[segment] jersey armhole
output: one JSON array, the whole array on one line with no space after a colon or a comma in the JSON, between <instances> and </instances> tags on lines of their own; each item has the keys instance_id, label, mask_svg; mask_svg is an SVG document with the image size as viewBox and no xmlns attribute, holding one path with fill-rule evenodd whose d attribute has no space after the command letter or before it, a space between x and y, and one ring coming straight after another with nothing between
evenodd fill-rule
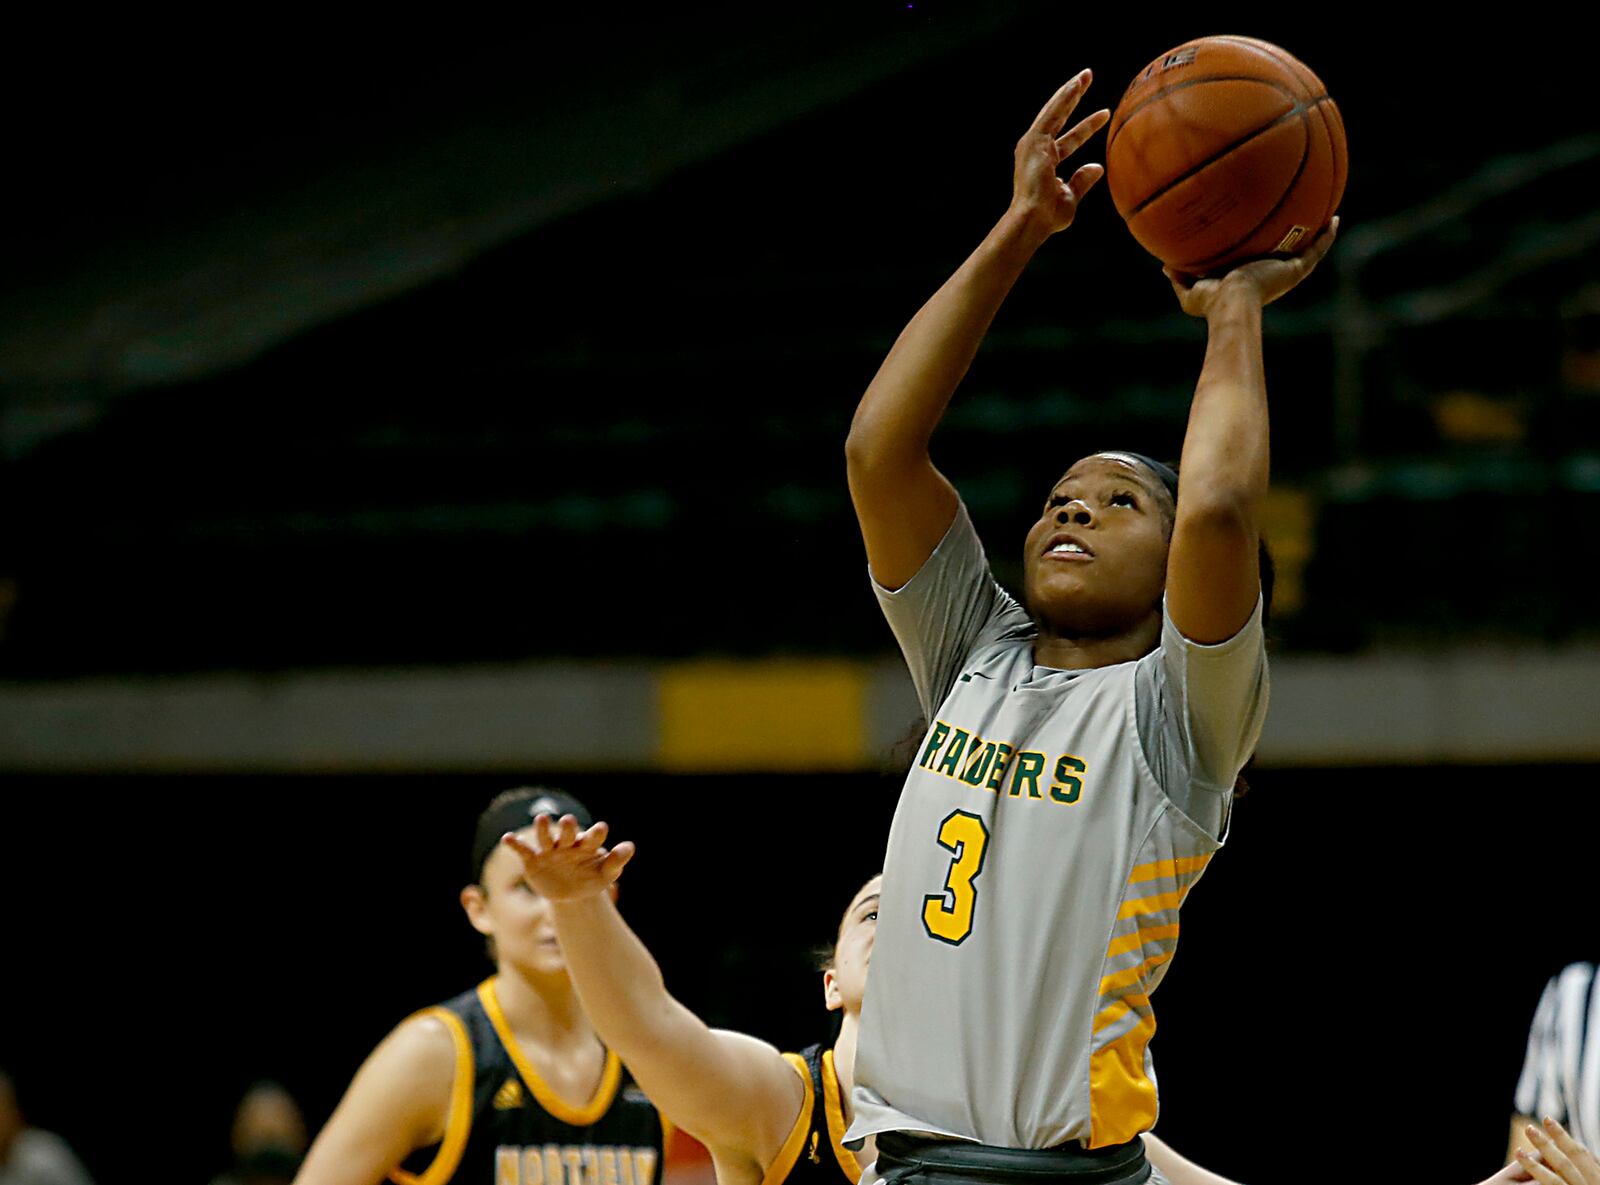
<instances>
[{"instance_id":1,"label":"jersey armhole","mask_svg":"<svg viewBox=\"0 0 1600 1185\"><path fill-rule=\"evenodd\" d=\"M459 1166L471 1130L474 1079L475 1069L471 1044L462 1021L448 1009L437 1007L417 1012L411 1019L432 1018L442 1022L450 1034L455 1050L455 1068L452 1082L450 1104L444 1135L434 1159L422 1173L414 1174L400 1168L392 1169L388 1179L398 1185L442 1185L450 1180Z\"/></svg>"},{"instance_id":2,"label":"jersey armhole","mask_svg":"<svg viewBox=\"0 0 1600 1185\"><path fill-rule=\"evenodd\" d=\"M835 1158L841 1169L850 1181L858 1182L862 1174L862 1168L854 1153L844 1146L843 1141L848 1125L844 1119L841 1094L831 1048L821 1054L825 1112L829 1136Z\"/></svg>"},{"instance_id":3,"label":"jersey armhole","mask_svg":"<svg viewBox=\"0 0 1600 1185\"><path fill-rule=\"evenodd\" d=\"M796 1054L786 1053L781 1056L800 1078L803 1086L802 1104L791 1131L776 1156L764 1172L761 1185L778 1185L786 1179L796 1164L805 1144L805 1138L811 1126L815 1100L811 1074L803 1058Z\"/></svg>"}]
</instances>

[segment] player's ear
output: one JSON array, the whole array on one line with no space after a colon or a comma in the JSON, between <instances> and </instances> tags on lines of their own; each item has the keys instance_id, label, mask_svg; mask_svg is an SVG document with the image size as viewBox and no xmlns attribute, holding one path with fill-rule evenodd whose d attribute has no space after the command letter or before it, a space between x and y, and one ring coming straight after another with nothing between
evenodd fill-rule
<instances>
[{"instance_id":1,"label":"player's ear","mask_svg":"<svg viewBox=\"0 0 1600 1185\"><path fill-rule=\"evenodd\" d=\"M472 883L461 890L459 899L471 925L481 934L492 937L493 927L487 915L487 898L481 886Z\"/></svg>"},{"instance_id":2,"label":"player's ear","mask_svg":"<svg viewBox=\"0 0 1600 1185\"><path fill-rule=\"evenodd\" d=\"M833 1011L842 1009L843 1005L842 995L838 986L835 971L831 967L823 972L823 985L826 1010Z\"/></svg>"}]
</instances>

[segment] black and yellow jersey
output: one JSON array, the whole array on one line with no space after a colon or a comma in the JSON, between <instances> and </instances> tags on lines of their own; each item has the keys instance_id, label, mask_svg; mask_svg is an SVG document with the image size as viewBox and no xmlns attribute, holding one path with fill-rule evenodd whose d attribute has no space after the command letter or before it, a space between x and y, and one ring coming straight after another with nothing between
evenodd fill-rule
<instances>
[{"instance_id":1,"label":"black and yellow jersey","mask_svg":"<svg viewBox=\"0 0 1600 1185\"><path fill-rule=\"evenodd\" d=\"M494 977L468 992L415 1016L440 1019L455 1040L456 1064L448 1120L440 1143L415 1151L390 1177L399 1185L656 1185L662 1158L664 1128L656 1109L630 1080L615 1053L607 1049L600 1084L593 1097L579 1109L564 1102L543 1082L516 1042L496 996Z\"/></svg>"},{"instance_id":2,"label":"black and yellow jersey","mask_svg":"<svg viewBox=\"0 0 1600 1185\"><path fill-rule=\"evenodd\" d=\"M801 1077L804 1084L804 1102L787 1140L762 1179L765 1185L857 1185L862 1170L854 1155L842 1142L846 1128L842 1096L830 1048L814 1044L799 1054L789 1053L782 1055Z\"/></svg>"}]
</instances>

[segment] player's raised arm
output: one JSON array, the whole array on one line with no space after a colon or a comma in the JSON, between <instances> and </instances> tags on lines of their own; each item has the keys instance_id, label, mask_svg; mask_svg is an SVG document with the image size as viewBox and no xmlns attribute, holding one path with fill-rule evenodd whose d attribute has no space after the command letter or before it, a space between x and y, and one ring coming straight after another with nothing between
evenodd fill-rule
<instances>
[{"instance_id":1,"label":"player's raised arm","mask_svg":"<svg viewBox=\"0 0 1600 1185\"><path fill-rule=\"evenodd\" d=\"M1207 321L1208 341L1202 372L1193 398L1180 462L1178 499L1167 570L1166 597L1171 620L1186 637L1200 643L1218 643L1235 636L1250 620L1260 591L1257 514L1269 480L1268 408L1262 345L1262 309L1304 280L1332 245L1338 220L1304 253L1289 260L1260 260L1235 268L1220 279L1193 282L1168 271L1184 311Z\"/></svg>"},{"instance_id":2,"label":"player's raised arm","mask_svg":"<svg viewBox=\"0 0 1600 1185\"><path fill-rule=\"evenodd\" d=\"M509 834L504 841L522 857L527 881L548 901L567 968L586 1015L605 1044L620 1056L648 1097L673 1122L707 1145L722 1170L729 1157L747 1162L757 1180L779 1152L803 1104L805 1084L774 1047L742 1034L712 1030L667 992L658 964L617 912L609 890L634 852L631 842L605 849L606 823L600 822L580 833L573 815L553 826L546 815L535 820L533 843Z\"/></svg>"},{"instance_id":3,"label":"player's raised arm","mask_svg":"<svg viewBox=\"0 0 1600 1185\"><path fill-rule=\"evenodd\" d=\"M1092 79L1087 69L1060 87L1016 146L1012 200L1004 216L957 271L919 311L902 332L865 393L855 413L846 448L849 486L875 580L893 590L909 581L938 544L954 518L958 495L929 458L929 440L1002 302L1040 244L1072 223L1079 201L1105 172L1099 164L1082 164L1065 181L1057 174L1062 163L1109 120L1109 111L1101 110L1063 131Z\"/></svg>"}]
</instances>

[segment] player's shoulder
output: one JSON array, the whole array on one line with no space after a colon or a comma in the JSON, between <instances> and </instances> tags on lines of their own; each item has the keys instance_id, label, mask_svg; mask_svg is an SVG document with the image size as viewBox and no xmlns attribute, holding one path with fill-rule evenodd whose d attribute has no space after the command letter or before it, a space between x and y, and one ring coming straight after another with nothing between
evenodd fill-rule
<instances>
[{"instance_id":1,"label":"player's shoulder","mask_svg":"<svg viewBox=\"0 0 1600 1185\"><path fill-rule=\"evenodd\" d=\"M399 1023L385 1038L373 1053L373 1058L395 1072L416 1075L425 1079L452 1080L458 1062L467 1049L460 1019L443 1007L433 1007L416 1012Z\"/></svg>"},{"instance_id":2,"label":"player's shoulder","mask_svg":"<svg viewBox=\"0 0 1600 1185\"><path fill-rule=\"evenodd\" d=\"M767 1098L799 1098L805 1081L809 1081L810 1076L800 1055L780 1051L776 1046L748 1034L722 1029L713 1029L712 1033L717 1042L717 1055L722 1062L723 1072L733 1079L748 1083L752 1096Z\"/></svg>"},{"instance_id":3,"label":"player's shoulder","mask_svg":"<svg viewBox=\"0 0 1600 1185\"><path fill-rule=\"evenodd\" d=\"M722 1048L743 1057L781 1059L784 1055L777 1047L766 1041L745 1033L724 1029L711 1029L712 1034Z\"/></svg>"}]
</instances>

